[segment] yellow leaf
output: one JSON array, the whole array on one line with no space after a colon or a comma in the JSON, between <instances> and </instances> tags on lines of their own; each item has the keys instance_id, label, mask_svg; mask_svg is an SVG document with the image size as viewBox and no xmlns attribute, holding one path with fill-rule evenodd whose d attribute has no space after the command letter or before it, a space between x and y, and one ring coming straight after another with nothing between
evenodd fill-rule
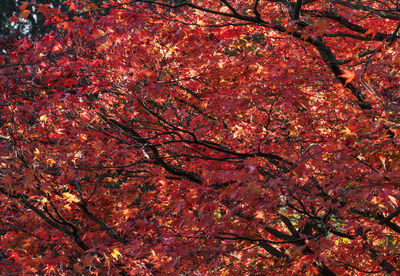
<instances>
[{"instance_id":1,"label":"yellow leaf","mask_svg":"<svg viewBox=\"0 0 400 276\"><path fill-rule=\"evenodd\" d=\"M110 42L105 42L99 46L99 49L102 50L106 50L112 46L112 43Z\"/></svg>"},{"instance_id":2,"label":"yellow leaf","mask_svg":"<svg viewBox=\"0 0 400 276\"><path fill-rule=\"evenodd\" d=\"M64 129L60 128L61 129L55 129L55 132L58 134L65 134L63 133Z\"/></svg>"},{"instance_id":3,"label":"yellow leaf","mask_svg":"<svg viewBox=\"0 0 400 276\"><path fill-rule=\"evenodd\" d=\"M67 192L65 192L62 194L64 198L65 199L69 202L74 203L79 203L80 201L76 196Z\"/></svg>"},{"instance_id":4,"label":"yellow leaf","mask_svg":"<svg viewBox=\"0 0 400 276\"><path fill-rule=\"evenodd\" d=\"M383 155L379 155L379 158L385 170L386 170L386 157Z\"/></svg>"},{"instance_id":5,"label":"yellow leaf","mask_svg":"<svg viewBox=\"0 0 400 276\"><path fill-rule=\"evenodd\" d=\"M54 47L53 45L52 51L57 52L61 51L63 47L62 46L61 44L57 42L58 43L55 43Z\"/></svg>"},{"instance_id":6,"label":"yellow leaf","mask_svg":"<svg viewBox=\"0 0 400 276\"><path fill-rule=\"evenodd\" d=\"M41 115L39 119L40 119L40 121L46 122L47 120L47 116L48 115L44 114L42 115Z\"/></svg>"},{"instance_id":7,"label":"yellow leaf","mask_svg":"<svg viewBox=\"0 0 400 276\"><path fill-rule=\"evenodd\" d=\"M390 195L389 194L388 198L392 204L396 207L398 206L398 202L397 199Z\"/></svg>"},{"instance_id":8,"label":"yellow leaf","mask_svg":"<svg viewBox=\"0 0 400 276\"><path fill-rule=\"evenodd\" d=\"M57 162L55 160L50 158L51 159L47 159L46 164L47 162L47 165L51 166Z\"/></svg>"},{"instance_id":9,"label":"yellow leaf","mask_svg":"<svg viewBox=\"0 0 400 276\"><path fill-rule=\"evenodd\" d=\"M114 248L112 252L111 251L111 255L114 259L118 259L120 255L121 257L122 255L117 248Z\"/></svg>"},{"instance_id":10,"label":"yellow leaf","mask_svg":"<svg viewBox=\"0 0 400 276\"><path fill-rule=\"evenodd\" d=\"M106 177L103 179L107 182L113 182L114 183L118 181L111 177Z\"/></svg>"},{"instance_id":11,"label":"yellow leaf","mask_svg":"<svg viewBox=\"0 0 400 276\"><path fill-rule=\"evenodd\" d=\"M255 218L262 219L260 220L265 220L265 213L263 211L259 210L258 209L255 213Z\"/></svg>"},{"instance_id":12,"label":"yellow leaf","mask_svg":"<svg viewBox=\"0 0 400 276\"><path fill-rule=\"evenodd\" d=\"M87 140L87 135L85 134L79 134L78 137L79 135L79 140L83 142Z\"/></svg>"},{"instance_id":13,"label":"yellow leaf","mask_svg":"<svg viewBox=\"0 0 400 276\"><path fill-rule=\"evenodd\" d=\"M357 135L348 128L346 126L342 131L341 129L341 133L345 134L345 136L350 136Z\"/></svg>"}]
</instances>

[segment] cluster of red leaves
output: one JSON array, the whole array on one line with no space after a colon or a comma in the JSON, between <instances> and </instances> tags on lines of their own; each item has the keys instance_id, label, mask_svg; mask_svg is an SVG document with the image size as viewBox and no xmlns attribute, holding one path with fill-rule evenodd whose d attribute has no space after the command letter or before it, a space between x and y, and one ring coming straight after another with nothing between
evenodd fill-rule
<instances>
[{"instance_id":1,"label":"cluster of red leaves","mask_svg":"<svg viewBox=\"0 0 400 276\"><path fill-rule=\"evenodd\" d=\"M400 58L398 36L400 13L395 4L369 0L354 2L342 0L316 1L192 1L174 5L161 1L120 1L100 5L84 1L64 1L70 9L69 14L45 5L38 8L59 30L36 40L25 39L7 47L0 60L0 208L1 215L0 244L0 270L17 273L95 274L117 272L127 275L173 274L282 275L291 274L350 275L368 273L391 273L399 270L400 202L399 106Z\"/></svg>"}]
</instances>

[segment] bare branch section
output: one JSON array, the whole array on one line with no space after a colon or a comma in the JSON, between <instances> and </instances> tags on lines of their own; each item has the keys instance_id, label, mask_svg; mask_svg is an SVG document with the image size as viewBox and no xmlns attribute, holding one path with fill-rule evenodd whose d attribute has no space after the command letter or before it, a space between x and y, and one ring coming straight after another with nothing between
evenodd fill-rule
<instances>
[{"instance_id":1,"label":"bare branch section","mask_svg":"<svg viewBox=\"0 0 400 276\"><path fill-rule=\"evenodd\" d=\"M293 10L293 14L292 18L295 20L298 20L299 18L303 0L297 0L296 4L295 5Z\"/></svg>"}]
</instances>

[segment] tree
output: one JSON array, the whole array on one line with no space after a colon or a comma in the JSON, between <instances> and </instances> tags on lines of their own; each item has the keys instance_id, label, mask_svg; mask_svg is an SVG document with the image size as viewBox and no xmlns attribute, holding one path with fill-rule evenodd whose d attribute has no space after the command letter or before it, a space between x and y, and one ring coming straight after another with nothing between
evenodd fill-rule
<instances>
[{"instance_id":1,"label":"tree","mask_svg":"<svg viewBox=\"0 0 400 276\"><path fill-rule=\"evenodd\" d=\"M391 274L399 270L400 201L399 180L399 74L400 58L398 39L400 20L399 2L393 1L297 0L249 1L119 1L98 4L88 1L64 1L67 11L40 4L37 9L56 30L40 38L25 38L8 47L1 59L0 197L1 219L0 266L4 271L66 274L75 273L120 273L124 275L207 274L292 275L362 275L366 273Z\"/></svg>"}]
</instances>

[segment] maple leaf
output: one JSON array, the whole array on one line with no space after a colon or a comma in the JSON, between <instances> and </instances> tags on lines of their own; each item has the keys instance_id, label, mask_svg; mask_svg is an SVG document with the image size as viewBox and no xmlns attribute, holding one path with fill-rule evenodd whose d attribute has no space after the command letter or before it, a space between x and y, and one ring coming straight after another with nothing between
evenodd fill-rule
<instances>
[{"instance_id":1,"label":"maple leaf","mask_svg":"<svg viewBox=\"0 0 400 276\"><path fill-rule=\"evenodd\" d=\"M68 3L69 9L69 10L74 11L76 12L77 10L76 6L74 2L70 2Z\"/></svg>"},{"instance_id":2,"label":"maple leaf","mask_svg":"<svg viewBox=\"0 0 400 276\"><path fill-rule=\"evenodd\" d=\"M371 35L371 37L373 40L376 36L378 32L376 29L372 28L369 29L364 33L366 36Z\"/></svg>"},{"instance_id":3,"label":"maple leaf","mask_svg":"<svg viewBox=\"0 0 400 276\"><path fill-rule=\"evenodd\" d=\"M83 265L82 267L80 263L75 263L73 266L74 271L80 273L82 273L84 269Z\"/></svg>"},{"instance_id":4,"label":"maple leaf","mask_svg":"<svg viewBox=\"0 0 400 276\"><path fill-rule=\"evenodd\" d=\"M22 1L20 6L19 7L20 10L22 11L26 10L27 6L28 8L29 2L23 1Z\"/></svg>"},{"instance_id":5,"label":"maple leaf","mask_svg":"<svg viewBox=\"0 0 400 276\"><path fill-rule=\"evenodd\" d=\"M63 31L64 30L68 30L66 31L71 32L73 30L72 25L70 22L64 22L62 23L61 23Z\"/></svg>"},{"instance_id":6,"label":"maple leaf","mask_svg":"<svg viewBox=\"0 0 400 276\"><path fill-rule=\"evenodd\" d=\"M20 257L18 253L19 252L13 251L12 251L8 258L9 259L11 259L18 260Z\"/></svg>"},{"instance_id":7,"label":"maple leaf","mask_svg":"<svg viewBox=\"0 0 400 276\"><path fill-rule=\"evenodd\" d=\"M15 15L17 14L14 14L10 17L9 18L10 23L12 23L19 22L19 18Z\"/></svg>"},{"instance_id":8,"label":"maple leaf","mask_svg":"<svg viewBox=\"0 0 400 276\"><path fill-rule=\"evenodd\" d=\"M351 82L355 77L356 76L354 71L350 71L345 69L343 69L344 72L345 73L338 76L345 79L345 84L347 84Z\"/></svg>"},{"instance_id":9,"label":"maple leaf","mask_svg":"<svg viewBox=\"0 0 400 276\"><path fill-rule=\"evenodd\" d=\"M79 203L80 201L76 196L70 193L66 192L65 192L62 194L65 199L69 202L74 203Z\"/></svg>"},{"instance_id":10,"label":"maple leaf","mask_svg":"<svg viewBox=\"0 0 400 276\"><path fill-rule=\"evenodd\" d=\"M118 248L114 248L110 254L114 259L117 259L121 256L123 255L120 253Z\"/></svg>"},{"instance_id":11,"label":"maple leaf","mask_svg":"<svg viewBox=\"0 0 400 276\"><path fill-rule=\"evenodd\" d=\"M31 11L29 10L22 10L19 14L19 16L25 19L28 18L29 14L30 16Z\"/></svg>"},{"instance_id":12,"label":"maple leaf","mask_svg":"<svg viewBox=\"0 0 400 276\"><path fill-rule=\"evenodd\" d=\"M49 121L48 120L48 118L46 114L44 114L40 116L40 121L45 122Z\"/></svg>"}]
</instances>

